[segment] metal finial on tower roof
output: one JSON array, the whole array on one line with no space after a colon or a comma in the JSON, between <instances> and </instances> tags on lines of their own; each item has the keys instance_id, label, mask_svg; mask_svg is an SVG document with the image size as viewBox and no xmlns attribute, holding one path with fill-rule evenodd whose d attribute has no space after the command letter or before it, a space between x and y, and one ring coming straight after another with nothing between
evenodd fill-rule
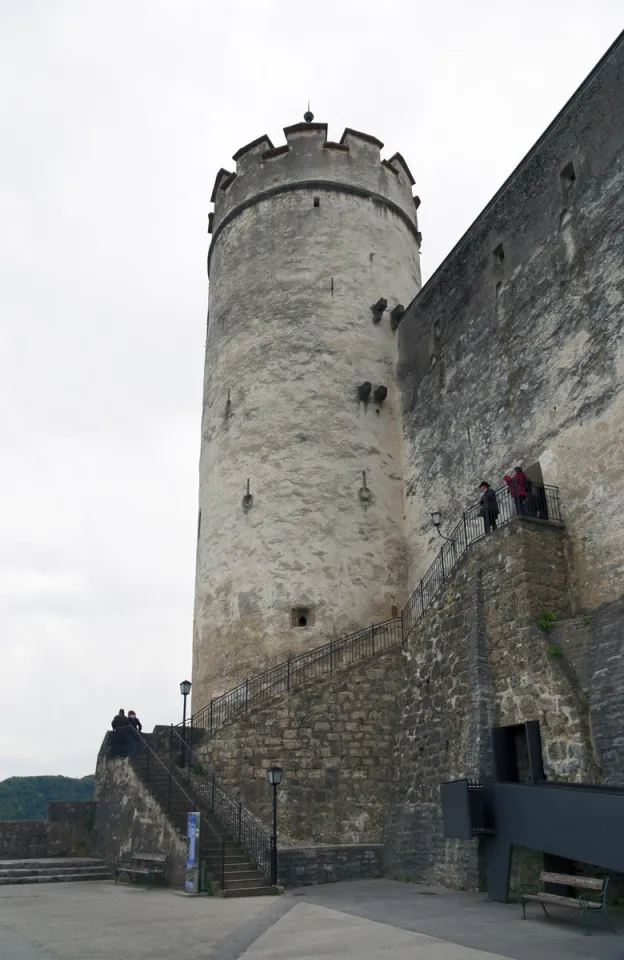
<instances>
[{"instance_id":1,"label":"metal finial on tower roof","mask_svg":"<svg viewBox=\"0 0 624 960\"><path fill-rule=\"evenodd\" d=\"M310 103L308 100L308 106L307 110L304 115L304 121L307 123L311 123L314 119L314 115L311 111L310 108Z\"/></svg>"}]
</instances>

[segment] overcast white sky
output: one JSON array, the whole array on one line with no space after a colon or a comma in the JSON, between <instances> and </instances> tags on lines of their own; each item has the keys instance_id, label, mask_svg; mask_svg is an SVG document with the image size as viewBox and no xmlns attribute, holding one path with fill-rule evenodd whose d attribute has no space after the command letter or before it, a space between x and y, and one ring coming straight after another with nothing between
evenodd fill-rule
<instances>
[{"instance_id":1,"label":"overcast white sky","mask_svg":"<svg viewBox=\"0 0 624 960\"><path fill-rule=\"evenodd\" d=\"M0 0L0 439L0 778L21 774L91 773L102 737L118 707L134 708L147 727L181 718L180 680L190 673L200 415L207 291L206 270L208 200L215 174L241 145L266 132L279 145L283 126L300 121L309 97L317 120L328 122L334 140L347 125L375 135L405 156L418 183L424 278L428 277L623 27L622 0L524 0L523 4L477 0L320 0L304 3L293 0Z\"/></svg>"}]
</instances>

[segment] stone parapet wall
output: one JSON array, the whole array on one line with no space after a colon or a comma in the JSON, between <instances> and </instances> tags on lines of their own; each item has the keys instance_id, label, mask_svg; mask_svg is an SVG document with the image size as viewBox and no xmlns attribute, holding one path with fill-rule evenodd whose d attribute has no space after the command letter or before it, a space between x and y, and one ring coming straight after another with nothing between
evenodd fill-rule
<instances>
[{"instance_id":1,"label":"stone parapet wall","mask_svg":"<svg viewBox=\"0 0 624 960\"><path fill-rule=\"evenodd\" d=\"M48 823L44 820L38 821L0 821L0 860L11 859L32 859L43 858L47 856Z\"/></svg>"},{"instance_id":2,"label":"stone parapet wall","mask_svg":"<svg viewBox=\"0 0 624 960\"><path fill-rule=\"evenodd\" d=\"M88 856L91 852L91 833L94 825L95 809L95 802L49 802L48 807L48 816L46 820L0 821L0 859L33 859L51 857Z\"/></svg>"},{"instance_id":3,"label":"stone parapet wall","mask_svg":"<svg viewBox=\"0 0 624 960\"><path fill-rule=\"evenodd\" d=\"M379 844L347 844L342 845L280 848L278 852L278 883L288 888L345 880L370 879L381 877L383 873L383 846Z\"/></svg>"}]
</instances>

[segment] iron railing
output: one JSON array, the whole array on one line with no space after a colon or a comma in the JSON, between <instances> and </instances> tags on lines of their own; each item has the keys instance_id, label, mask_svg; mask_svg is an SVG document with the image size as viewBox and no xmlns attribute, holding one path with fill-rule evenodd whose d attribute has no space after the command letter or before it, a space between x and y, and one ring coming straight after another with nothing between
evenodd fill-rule
<instances>
[{"instance_id":1,"label":"iron railing","mask_svg":"<svg viewBox=\"0 0 624 960\"><path fill-rule=\"evenodd\" d=\"M403 640L407 640L415 625L430 605L441 587L471 544L485 537L485 522L481 512L481 507L478 502L465 511L458 523L444 543L437 556L411 596L402 612ZM522 499L512 497L506 485L495 491L499 513L493 518L493 527L501 526L517 516L522 515L536 519L562 522L558 487L531 484L531 493Z\"/></svg>"},{"instance_id":2,"label":"iron railing","mask_svg":"<svg viewBox=\"0 0 624 960\"><path fill-rule=\"evenodd\" d=\"M486 536L480 504L476 504L466 510L403 609L400 617L375 624L284 661L245 681L230 691L213 699L190 718L190 728L212 733L231 718L262 702L284 693L304 682L332 672L336 669L406 642L415 626L433 601L438 592L470 545ZM562 522L558 487L531 484L530 494L523 498L512 497L506 484L496 491L498 510L494 526L500 526L520 514L535 519Z\"/></svg>"},{"instance_id":3,"label":"iron railing","mask_svg":"<svg viewBox=\"0 0 624 960\"><path fill-rule=\"evenodd\" d=\"M199 728L212 732L233 716L304 683L361 659L388 649L402 642L401 617L378 623L289 659L245 681L231 691L215 699L191 717L190 725L192 729Z\"/></svg>"},{"instance_id":4,"label":"iron railing","mask_svg":"<svg viewBox=\"0 0 624 960\"><path fill-rule=\"evenodd\" d=\"M229 796L219 783L214 772L207 772L201 763L193 762L192 749L192 730L188 728L178 728L171 726L170 731L170 757L172 762L182 760L179 771L202 803L204 809L210 813L227 833L232 842L244 851L253 863L268 876L270 871L271 857L271 837L258 824L243 807L242 803Z\"/></svg>"},{"instance_id":5,"label":"iron railing","mask_svg":"<svg viewBox=\"0 0 624 960\"><path fill-rule=\"evenodd\" d=\"M240 805L231 799L212 778L213 803L206 802L199 777L192 775L190 771L176 768L176 777L172 770L152 748L145 738L130 725L108 734L108 755L129 757L134 770L167 815L181 836L186 835L189 812L203 812L200 839L200 857L202 878L206 874L225 887L226 856L238 847L245 849L253 860L268 874L270 867L270 837L263 834ZM197 795L194 799L179 780L186 780ZM183 749L185 740L176 733ZM209 811L218 822L210 822ZM250 822L254 829L252 834Z\"/></svg>"}]
</instances>

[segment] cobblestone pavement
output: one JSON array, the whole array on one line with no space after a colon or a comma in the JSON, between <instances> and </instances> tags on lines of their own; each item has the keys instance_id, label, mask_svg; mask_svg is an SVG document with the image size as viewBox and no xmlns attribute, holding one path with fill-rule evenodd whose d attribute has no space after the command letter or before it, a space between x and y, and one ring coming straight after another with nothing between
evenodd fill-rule
<instances>
[{"instance_id":1,"label":"cobblestone pavement","mask_svg":"<svg viewBox=\"0 0 624 960\"><path fill-rule=\"evenodd\" d=\"M568 910L555 911L550 921L529 908L530 919L522 922L519 906L490 903L485 896L386 881L365 881L304 888L278 897L223 900L215 898L190 899L168 890L116 886L108 882L0 887L0 960L330 960L542 960L624 960L624 916L615 919L617 934L612 934L600 918L594 918L591 937L584 937L577 915Z\"/></svg>"}]
</instances>

